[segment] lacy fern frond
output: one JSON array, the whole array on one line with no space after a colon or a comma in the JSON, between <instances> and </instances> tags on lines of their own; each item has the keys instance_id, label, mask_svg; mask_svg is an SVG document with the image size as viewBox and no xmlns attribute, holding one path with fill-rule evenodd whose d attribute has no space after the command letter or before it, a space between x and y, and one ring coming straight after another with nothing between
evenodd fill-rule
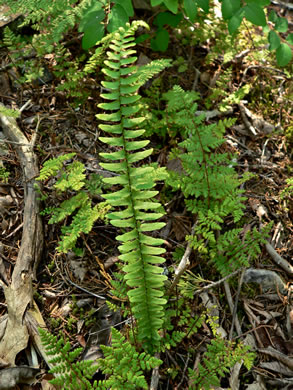
<instances>
[{"instance_id":1,"label":"lacy fern frond","mask_svg":"<svg viewBox=\"0 0 293 390\"><path fill-rule=\"evenodd\" d=\"M139 26L148 27L144 22L133 22L131 26L127 24L126 29L120 28L109 46L111 50L107 52L108 60L104 61L106 66L103 71L109 80L101 82L103 86L107 91L101 96L109 102L98 104L106 113L97 115L98 119L109 122L98 126L104 131L109 133L110 137L100 137L101 141L109 145L113 151L99 154L109 162L100 164L106 169L115 172L116 176L103 179L107 184L123 186L122 189L107 195L103 195L112 206L121 208L120 210L109 214L110 221L115 226L123 229L125 233L116 237L123 244L119 246L120 254L119 258L126 263L124 267L126 283L130 288L128 295L133 313L137 321L138 327L138 337L148 351L158 347L160 338L158 332L163 322L163 309L166 301L163 297L164 283L166 276L162 275L162 270L157 264L163 263L164 259L160 255L166 251L158 246L163 245L163 240L144 234L159 229L165 225L161 222L154 222L164 214L155 211L161 207L160 203L152 200L159 192L152 190L155 184L152 176L153 168L149 166L137 168L136 163L151 155L153 149L144 149L150 141L144 140L137 140L145 131L138 127L145 119L136 115L140 110L138 90L139 82L137 67L133 64L136 60L134 46L134 33Z\"/></svg>"},{"instance_id":2,"label":"lacy fern frond","mask_svg":"<svg viewBox=\"0 0 293 390\"><path fill-rule=\"evenodd\" d=\"M70 351L71 347L69 342L65 343L64 338L57 339L57 337L52 335L43 329L39 329L40 337L48 355L53 357L49 362L54 366L49 372L55 375L55 379L51 380L50 382L59 389L74 390L91 390L98 389L98 386L96 382L92 385L90 381L98 367L91 361L86 360L82 361L75 361L82 351L82 348L78 348L73 351Z\"/></svg>"},{"instance_id":3,"label":"lacy fern frond","mask_svg":"<svg viewBox=\"0 0 293 390\"><path fill-rule=\"evenodd\" d=\"M61 240L57 249L61 253L66 253L75 247L77 240L81 235L83 233L88 234L92 229L95 221L99 219L104 220L108 211L110 207L106 202L102 202L92 207L91 202L87 195L81 192L80 194L84 194L84 200L80 206L74 207L79 209L73 217L70 226L65 226L61 228L62 234ZM55 209L52 217L49 221L50 224L54 223L55 219L63 220L65 215L70 215L70 208L68 211L67 204L66 206L63 201L58 209ZM75 202L75 196L68 201Z\"/></svg>"},{"instance_id":4,"label":"lacy fern frond","mask_svg":"<svg viewBox=\"0 0 293 390\"><path fill-rule=\"evenodd\" d=\"M197 250L203 259L213 262L219 272L224 276L243 266L248 266L248 258L254 259L260 249L261 238L256 239L257 234L253 233L254 239L240 240L241 229L231 229L227 231L224 226L226 218L232 218L234 223L239 222L243 215L244 204L243 203L246 198L242 196L243 191L239 186L250 178L251 174L244 174L240 180L234 168L233 156L221 151L221 147L225 142L224 135L225 129L234 123L235 119L227 119L208 125L204 123L204 116L196 116L197 106L196 102L198 95L193 92L185 92L180 86L176 86L164 96L168 101L167 111L176 125L183 128L184 140L179 144L179 148L173 150L173 156L177 158L181 165L181 172L170 172L169 184L175 189L179 189L183 192L187 209L198 217L192 237L187 237L193 248ZM249 246L252 241L255 245ZM242 253L238 249L242 247Z\"/></svg>"},{"instance_id":5,"label":"lacy fern frond","mask_svg":"<svg viewBox=\"0 0 293 390\"><path fill-rule=\"evenodd\" d=\"M67 160L75 156L75 153L69 153L49 160L44 163L44 167L40 170L40 176L35 180L46 180L51 177L57 176L55 184L53 186L59 193L71 190L79 192L70 198L60 203L59 207L47 208L51 217L48 222L50 224L58 223L70 216L72 217L71 223L67 226L61 227L62 235L57 250L61 253L66 253L70 250L76 250L75 244L82 233L88 234L92 229L95 221L99 219L104 220L111 206L106 202L101 202L92 207L91 192L95 192L99 188L94 188L92 182L86 180L85 167L80 161L73 161L63 169L63 163ZM95 184L99 183L98 178L95 178Z\"/></svg>"},{"instance_id":6,"label":"lacy fern frond","mask_svg":"<svg viewBox=\"0 0 293 390\"><path fill-rule=\"evenodd\" d=\"M151 61L149 64L143 65L139 67L137 71L138 79L138 85L140 86L144 85L147 81L166 68L172 66L171 61L170 59L159 59L157 60Z\"/></svg>"},{"instance_id":7,"label":"lacy fern frond","mask_svg":"<svg viewBox=\"0 0 293 390\"><path fill-rule=\"evenodd\" d=\"M236 345L233 342L222 339L218 334L211 342L208 346L203 358L203 362L198 364L197 370L188 369L190 381L190 390L209 390L215 387L219 387L222 378L229 375L231 367L232 367L238 362L244 361L246 368L249 369L252 367L255 355L254 353L249 352L250 348L242 343L241 342Z\"/></svg>"},{"instance_id":8,"label":"lacy fern frond","mask_svg":"<svg viewBox=\"0 0 293 390\"><path fill-rule=\"evenodd\" d=\"M63 390L128 390L149 389L143 372L148 371L162 364L162 361L144 352L140 353L136 352L135 348L115 328L112 328L112 346L106 346L100 345L105 357L97 360L97 365L90 360L76 361L82 350L80 347L70 352L71 347L69 342L66 343L62 337L59 339L43 329L39 329L42 343L48 355L53 357L49 362L54 366L49 372L55 375L55 379L48 381L52 384ZM95 373L99 368L107 377L107 379L92 383L90 381Z\"/></svg>"},{"instance_id":9,"label":"lacy fern frond","mask_svg":"<svg viewBox=\"0 0 293 390\"><path fill-rule=\"evenodd\" d=\"M56 158L50 159L45 162L42 169L40 170L40 174L38 178L35 179L41 181L47 180L50 177L55 176L57 173L62 167L64 162L72 158L77 154L75 153L71 153L67 154L61 155Z\"/></svg>"},{"instance_id":10,"label":"lacy fern frond","mask_svg":"<svg viewBox=\"0 0 293 390\"><path fill-rule=\"evenodd\" d=\"M149 389L142 371L148 371L162 364L162 361L144 352L140 353L136 352L135 348L114 328L112 328L112 346L100 346L104 354L104 359L99 359L98 366L105 375L110 375L110 377L98 384L103 386L107 389L111 388L113 390L120 390Z\"/></svg>"}]
</instances>

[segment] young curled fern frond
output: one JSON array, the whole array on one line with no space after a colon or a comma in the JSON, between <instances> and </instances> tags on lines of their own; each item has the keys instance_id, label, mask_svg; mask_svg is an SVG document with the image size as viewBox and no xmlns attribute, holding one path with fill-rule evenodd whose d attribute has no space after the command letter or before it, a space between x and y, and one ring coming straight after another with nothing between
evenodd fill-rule
<instances>
[{"instance_id":1,"label":"young curled fern frond","mask_svg":"<svg viewBox=\"0 0 293 390\"><path fill-rule=\"evenodd\" d=\"M111 161L99 164L104 168L117 174L113 177L103 179L106 183L122 186L122 189L110 194L103 195L112 206L119 207L119 211L111 212L108 216L114 226L124 229L125 233L115 237L123 244L119 246L120 254L119 258L126 263L124 267L126 283L130 288L128 295L133 313L137 321L138 327L138 338L142 343L145 349L152 351L158 347L160 337L158 332L163 322L163 311L166 301L163 297L166 277L162 274L162 270L157 264L163 263L164 259L160 255L166 251L161 247L163 240L149 236L145 233L162 228L164 223L155 221L164 214L155 211L162 206L153 199L159 192L153 190L155 183L153 172L154 168L150 166L138 167L135 164L152 154L152 149L144 149L150 141L146 140L133 140L142 136L145 130L138 128L145 118L136 116L140 109L139 101L140 97L137 93L140 83L139 76L135 65L134 34L139 26L148 27L146 23L139 21L118 30L109 46L111 50L107 52L108 60L104 61L106 66L103 71L109 80L101 82L107 92L101 96L109 102L98 104L106 113L96 115L99 119L109 123L98 126L104 131L109 133L110 137L100 137L101 141L109 145L114 151L99 154L105 159Z\"/></svg>"}]
</instances>

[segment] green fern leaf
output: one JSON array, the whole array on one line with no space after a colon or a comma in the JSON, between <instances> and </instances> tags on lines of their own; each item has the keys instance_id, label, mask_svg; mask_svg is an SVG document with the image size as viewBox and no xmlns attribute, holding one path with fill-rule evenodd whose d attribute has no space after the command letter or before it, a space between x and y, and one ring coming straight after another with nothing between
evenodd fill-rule
<instances>
[{"instance_id":1,"label":"green fern leaf","mask_svg":"<svg viewBox=\"0 0 293 390\"><path fill-rule=\"evenodd\" d=\"M104 196L112 206L125 208L109 213L108 217L114 226L129 230L116 238L124 243L118 247L121 253L120 259L126 263L123 269L126 282L130 288L128 295L133 313L137 320L138 326L138 336L146 349L151 350L158 348L160 338L158 332L163 322L163 308L166 301L163 297L164 282L166 278L157 264L163 263L164 259L160 255L166 251L159 247L164 241L144 234L165 226L163 222L154 222L164 214L154 211L160 208L160 204L151 200L158 192L152 190L155 184L154 167L137 167L133 164L139 162L152 154L152 149L144 149L150 141L145 140L133 140L143 135L144 130L137 127L144 121L144 117L135 117L141 108L138 102L140 98L137 92L141 80L136 67L132 64L136 61L134 46L134 33L139 25L147 27L144 22L133 22L131 26L127 25L126 29L120 28L109 46L108 59L105 63L106 67L103 72L109 79L101 83L108 91L101 96L111 103L102 103L98 106L106 112L97 115L98 119L108 122L108 124L101 124L100 128L112 136L99 138L101 141L118 150L108 153L100 153L101 157L114 162L101 163L102 167L119 175L104 179L105 182L114 185L122 185L122 189ZM158 69L158 63L153 69L154 74Z\"/></svg>"}]
</instances>

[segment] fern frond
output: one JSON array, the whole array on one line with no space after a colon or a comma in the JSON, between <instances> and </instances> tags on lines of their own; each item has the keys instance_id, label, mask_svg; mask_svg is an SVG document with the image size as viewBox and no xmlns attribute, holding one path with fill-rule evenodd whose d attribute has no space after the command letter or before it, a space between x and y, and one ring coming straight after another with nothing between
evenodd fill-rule
<instances>
[{"instance_id":1,"label":"fern frond","mask_svg":"<svg viewBox=\"0 0 293 390\"><path fill-rule=\"evenodd\" d=\"M64 162L72 158L77 154L75 153L68 153L70 154L61 155L56 158L51 159L46 161L44 164L43 168L40 170L40 174L38 178L35 179L41 181L42 181L47 179L52 176L55 176L57 173L62 167Z\"/></svg>"},{"instance_id":2,"label":"fern frond","mask_svg":"<svg viewBox=\"0 0 293 390\"><path fill-rule=\"evenodd\" d=\"M109 210L110 206L105 203L107 202L102 202L92 208L91 202L88 198L87 200L79 209L72 219L72 223L68 226L63 227L61 230L63 235L58 247L57 246L57 250L62 253L67 253L70 249L74 248L77 240L81 235L83 233L88 234L92 229L95 221L99 219L103 220Z\"/></svg>"},{"instance_id":3,"label":"fern frond","mask_svg":"<svg viewBox=\"0 0 293 390\"><path fill-rule=\"evenodd\" d=\"M142 371L153 369L162 363L162 361L144 352L142 353L137 353L134 347L114 328L112 328L112 346L101 346L105 358L98 361L98 365L104 374L110 375L109 379L100 382L106 389L110 388L113 390L122 390L149 389Z\"/></svg>"},{"instance_id":4,"label":"fern frond","mask_svg":"<svg viewBox=\"0 0 293 390\"><path fill-rule=\"evenodd\" d=\"M66 343L63 338L57 339L57 337L40 328L39 331L42 343L46 350L47 354L52 356L52 358L49 362L54 366L49 372L55 375L55 379L50 381L53 385L60 389L81 390L91 390L98 389L98 386L96 382L92 385L90 381L98 367L97 365L93 365L93 361L75 361L82 351L82 348L78 348L70 352L71 347L69 342Z\"/></svg>"},{"instance_id":5,"label":"fern frond","mask_svg":"<svg viewBox=\"0 0 293 390\"><path fill-rule=\"evenodd\" d=\"M201 389L204 390L209 390L212 388L220 386L221 379L229 374L230 370L237 362L241 362L245 358L244 362L246 367L251 369L255 356L254 352L250 352L250 347L245 345L241 342L236 345L233 342L224 340L220 336L216 336L208 346L206 353L204 355L202 363L199 363L197 370L188 369L190 380L190 389L195 390Z\"/></svg>"},{"instance_id":6,"label":"fern frond","mask_svg":"<svg viewBox=\"0 0 293 390\"><path fill-rule=\"evenodd\" d=\"M139 86L143 85L149 80L166 68L172 66L171 62L173 62L169 59L157 59L159 60L155 60L148 64L140 66L137 71L138 78L137 82Z\"/></svg>"},{"instance_id":7,"label":"fern frond","mask_svg":"<svg viewBox=\"0 0 293 390\"><path fill-rule=\"evenodd\" d=\"M122 189L110 194L103 195L112 206L124 208L108 215L112 224L127 231L123 234L116 237L122 243L119 248L121 254L119 258L126 263L124 267L126 283L130 288L128 295L133 313L138 323L138 337L146 349L151 350L158 347L160 338L158 332L163 322L163 308L166 301L163 297L164 283L166 276L162 275L162 269L156 265L165 261L160 255L166 251L158 246L163 245L163 240L149 236L145 233L161 228L165 223L155 221L163 215L161 212L154 212L162 206L157 202L151 200L159 193L153 190L154 184L153 167L136 167L134 164L151 155L153 149L144 149L150 141L144 140L134 140L143 134L145 130L137 128L145 119L136 116L140 109L138 102L140 97L137 93L139 85L139 77L136 66L133 65L136 60L134 46L134 34L138 26L149 27L143 22L133 22L131 26L127 25L126 29L122 28L115 34L107 53L108 58L105 62L106 67L102 70L109 80L101 82L107 92L101 96L109 102L98 104L106 113L97 115L98 119L108 122L107 124L100 124L99 127L110 135L109 137L99 137L101 141L109 145L114 151L100 154L103 158L111 162L101 163L101 167L119 174L103 180L112 185L122 185Z\"/></svg>"}]
</instances>

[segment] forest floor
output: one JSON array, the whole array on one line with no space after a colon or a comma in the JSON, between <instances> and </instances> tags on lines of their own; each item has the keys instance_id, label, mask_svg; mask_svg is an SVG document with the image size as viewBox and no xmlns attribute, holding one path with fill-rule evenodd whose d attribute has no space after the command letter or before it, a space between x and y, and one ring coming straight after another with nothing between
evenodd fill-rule
<instances>
[{"instance_id":1,"label":"forest floor","mask_svg":"<svg viewBox=\"0 0 293 390\"><path fill-rule=\"evenodd\" d=\"M272 221L268 244L264 245L258 259L250 267L262 271L261 280L252 284L240 283L240 273L232 277L228 286L224 281L200 295L196 295L191 303L196 317L199 308L212 303L219 318L219 325L228 336L235 323L235 338L245 339L255 348L257 355L252 369L248 374L245 370L232 373L230 378L223 380L222 389L293 389L293 308L290 295L293 270L293 194L281 195L292 175L293 116L292 105L293 88L292 65L283 70L267 60L258 61L252 56L257 49L252 42L248 49L236 54L226 63L220 53L210 64L205 59L215 46L212 39L202 44L191 45L188 38L172 35L168 50L162 56L174 59L175 64L161 73L152 84L141 88L141 93L152 110L164 110L163 102L157 98L177 83L186 90L194 90L200 93L199 110L208 111L218 109L223 99L241 87L249 85L249 91L240 102L232 102L228 116L238 120L226 133L226 149L237 156L237 169L240 175L247 170L256 175L245 184L245 229L260 228ZM79 259L72 253L58 255L56 248L60 239L61 229L59 224L48 225L49 216L42 216L42 223L45 240L38 243L41 256L33 283L34 299L49 330L56 335L60 330L70 341L73 347L84 346L83 357L95 359L101 356L99 345L109 343L109 326L121 324L120 316L100 309L104 303L97 295L107 296L111 280L117 271L118 253L115 228L102 222L96 223L90 233L81 237L79 243L84 249L84 255ZM75 151L78 160L85 164L87 175L101 172L99 153L104 147L98 140L99 133L96 116L98 109L101 72L88 79L86 87L92 93L82 106L74 107L73 99L56 90L57 81L50 72L48 80L39 80L30 84L17 84L19 70L12 67L0 73L0 100L7 107L21 109L21 117L16 120L19 128L29 142L36 135L33 151L40 169L48 159ZM0 181L0 277L2 286L10 285L23 238L25 196L24 172L15 145L12 141L0 147L2 161L9 174L9 179ZM186 339L176 348L164 353L159 389L189 389L186 366L194 367L212 336L208 326L204 326L190 339ZM174 252L183 255L186 245L185 236L190 234L195 219L186 211L182 196L174 192L169 202L164 220L168 226L163 235L166 242L166 268L174 268ZM151 158L162 166L171 166L167 156L176 141L167 131L163 136L154 130L150 139L155 152ZM189 270L202 278L199 289L221 278L208 264L199 263L197 254L191 252ZM42 204L43 208L57 205L66 198L58 198L52 191L52 181L44 182L44 191L48 197ZM162 57L146 44L138 44L138 57L141 62ZM44 375L33 385L18 384L20 389L49 389L49 375ZM24 355L19 348L15 365L22 366L31 364L30 352L32 347L28 346ZM6 318L8 301L2 288L0 292L0 320ZM2 68L10 62L9 54L2 48ZM219 120L224 114L218 110L208 123ZM80 48L73 39L72 54L78 56ZM229 78L225 93L221 94L225 77L225 71ZM197 350L195 361L191 361L190 349ZM147 18L146 11L141 11L140 18ZM237 307L236 316L232 309L236 301ZM270 278L269 287L263 281ZM281 289L277 277L283 281Z\"/></svg>"}]
</instances>

